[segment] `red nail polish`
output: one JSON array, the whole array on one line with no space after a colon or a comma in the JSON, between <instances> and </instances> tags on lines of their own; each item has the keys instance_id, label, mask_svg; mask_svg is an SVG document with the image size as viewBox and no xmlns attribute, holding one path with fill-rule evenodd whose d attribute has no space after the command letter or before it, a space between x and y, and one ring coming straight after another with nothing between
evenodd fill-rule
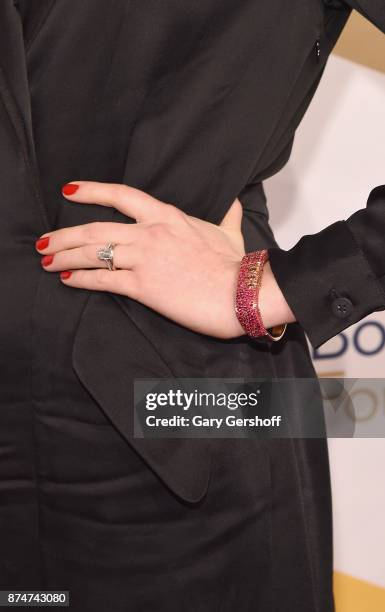
<instances>
[{"instance_id":1,"label":"red nail polish","mask_svg":"<svg viewBox=\"0 0 385 612\"><path fill-rule=\"evenodd\" d=\"M70 271L63 271L60 273L60 277L62 280L66 280L69 279L72 274L72 272Z\"/></svg>"},{"instance_id":2,"label":"red nail polish","mask_svg":"<svg viewBox=\"0 0 385 612\"><path fill-rule=\"evenodd\" d=\"M76 193L79 188L79 185L71 183L68 183L62 187L62 194L68 196L70 196Z\"/></svg>"},{"instance_id":3,"label":"red nail polish","mask_svg":"<svg viewBox=\"0 0 385 612\"><path fill-rule=\"evenodd\" d=\"M54 255L45 255L41 260L41 264L45 267L50 265L51 264L52 264L54 257Z\"/></svg>"},{"instance_id":4,"label":"red nail polish","mask_svg":"<svg viewBox=\"0 0 385 612\"><path fill-rule=\"evenodd\" d=\"M49 237L39 238L35 243L35 246L37 250L43 250L48 247L49 243Z\"/></svg>"}]
</instances>

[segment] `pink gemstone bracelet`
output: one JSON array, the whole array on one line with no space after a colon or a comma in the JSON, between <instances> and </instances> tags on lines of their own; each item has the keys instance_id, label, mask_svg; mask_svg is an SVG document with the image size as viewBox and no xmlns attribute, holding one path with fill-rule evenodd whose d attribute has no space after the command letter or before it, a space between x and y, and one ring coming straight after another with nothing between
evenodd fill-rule
<instances>
[{"instance_id":1,"label":"pink gemstone bracelet","mask_svg":"<svg viewBox=\"0 0 385 612\"><path fill-rule=\"evenodd\" d=\"M270 333L265 327L263 323L258 305L258 299L262 276L263 267L268 258L268 253L267 248L246 254L242 259L239 274L237 286L235 310L239 321L248 336L255 338L264 338L273 341L281 340L286 330L287 324L278 325L271 328L273 333Z\"/></svg>"}]
</instances>

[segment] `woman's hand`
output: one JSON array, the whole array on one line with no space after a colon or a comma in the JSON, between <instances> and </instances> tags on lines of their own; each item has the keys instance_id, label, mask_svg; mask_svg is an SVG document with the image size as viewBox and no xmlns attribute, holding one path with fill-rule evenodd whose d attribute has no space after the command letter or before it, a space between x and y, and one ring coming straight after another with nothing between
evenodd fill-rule
<instances>
[{"instance_id":1,"label":"woman's hand","mask_svg":"<svg viewBox=\"0 0 385 612\"><path fill-rule=\"evenodd\" d=\"M245 334L234 312L235 295L240 262L244 254L244 246L241 232L242 206L236 199L219 226L188 215L172 205L162 202L139 190L124 185L89 182L75 182L66 187L62 192L69 200L83 204L89 203L113 207L137 222L131 224L108 222L98 222L60 229L43 235L37 243L37 249L43 254L42 265L48 272L61 272L62 282L72 287L116 293L132 298L191 330L225 339ZM97 257L97 251L109 243L115 243L114 264L117 270L109 271ZM271 285L271 272L265 275L265 285ZM266 326L279 324L273 321L263 319ZM261 288L260 301L264 297Z\"/></svg>"}]
</instances>

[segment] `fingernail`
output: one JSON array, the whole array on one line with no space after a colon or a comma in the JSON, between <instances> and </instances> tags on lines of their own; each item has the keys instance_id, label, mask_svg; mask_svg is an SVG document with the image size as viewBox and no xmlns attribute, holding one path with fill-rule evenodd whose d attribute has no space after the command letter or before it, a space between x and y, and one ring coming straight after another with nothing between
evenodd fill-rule
<instances>
[{"instance_id":1,"label":"fingernail","mask_svg":"<svg viewBox=\"0 0 385 612\"><path fill-rule=\"evenodd\" d=\"M76 193L79 188L79 185L72 183L67 183L69 184L65 184L62 188L62 194L68 196L70 196Z\"/></svg>"},{"instance_id":2,"label":"fingernail","mask_svg":"<svg viewBox=\"0 0 385 612\"><path fill-rule=\"evenodd\" d=\"M50 265L51 264L52 264L54 257L54 255L45 255L41 260L41 264L45 267Z\"/></svg>"},{"instance_id":3,"label":"fingernail","mask_svg":"<svg viewBox=\"0 0 385 612\"><path fill-rule=\"evenodd\" d=\"M49 243L49 237L39 238L35 243L35 246L37 250L43 250L48 247Z\"/></svg>"},{"instance_id":4,"label":"fingernail","mask_svg":"<svg viewBox=\"0 0 385 612\"><path fill-rule=\"evenodd\" d=\"M65 280L69 279L72 273L71 271L62 271L60 274L60 278L63 280Z\"/></svg>"}]
</instances>

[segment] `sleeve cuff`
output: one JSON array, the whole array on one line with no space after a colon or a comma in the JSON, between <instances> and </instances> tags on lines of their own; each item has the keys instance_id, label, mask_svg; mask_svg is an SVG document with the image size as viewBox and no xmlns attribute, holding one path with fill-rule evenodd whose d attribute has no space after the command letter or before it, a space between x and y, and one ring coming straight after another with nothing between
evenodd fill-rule
<instances>
[{"instance_id":1,"label":"sleeve cuff","mask_svg":"<svg viewBox=\"0 0 385 612\"><path fill-rule=\"evenodd\" d=\"M334 223L318 233L304 236L289 250L272 247L268 249L270 265L276 280L287 302L307 336L313 348L318 348L328 340L373 312L385 309L385 294L354 237L346 221L342 220Z\"/></svg>"}]
</instances>

